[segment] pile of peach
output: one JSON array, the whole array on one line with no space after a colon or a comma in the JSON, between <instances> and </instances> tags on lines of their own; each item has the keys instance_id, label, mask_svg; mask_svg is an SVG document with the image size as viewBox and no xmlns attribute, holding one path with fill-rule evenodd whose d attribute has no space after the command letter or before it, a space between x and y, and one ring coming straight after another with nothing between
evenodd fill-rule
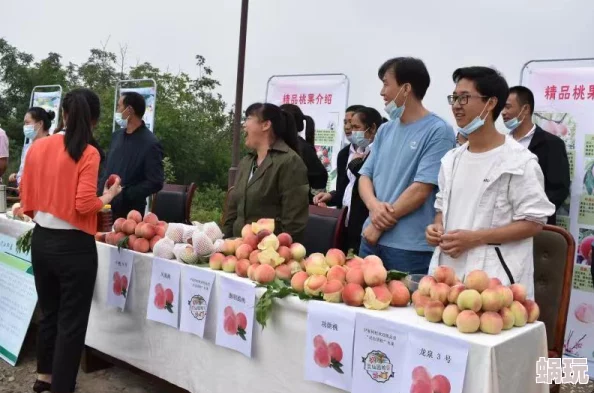
<instances>
[{"instance_id":1,"label":"pile of peach","mask_svg":"<svg viewBox=\"0 0 594 393\"><path fill-rule=\"evenodd\" d=\"M127 215L127 219L119 218L114 222L114 232L98 233L94 236L96 241L105 243L116 246L127 237L127 248L137 252L146 253L152 250L157 242L164 237L167 229L167 223L163 221L159 221L157 216L152 213L147 213L143 219L139 211L133 210Z\"/></svg>"},{"instance_id":2,"label":"pile of peach","mask_svg":"<svg viewBox=\"0 0 594 393\"><path fill-rule=\"evenodd\" d=\"M526 288L521 284L514 284L508 287L503 285L498 278L489 278L485 271L476 270L469 273L463 283L456 277L453 269L446 266L440 266L435 269L433 276L425 276L420 280L418 290L413 293L412 301L418 315L423 316L429 321L437 323L442 322L448 326L456 326L461 333L473 333L479 331L490 334L498 334L503 330L510 329L515 326L521 327L538 319L540 312L538 305L533 300L527 300Z\"/></svg>"}]
</instances>

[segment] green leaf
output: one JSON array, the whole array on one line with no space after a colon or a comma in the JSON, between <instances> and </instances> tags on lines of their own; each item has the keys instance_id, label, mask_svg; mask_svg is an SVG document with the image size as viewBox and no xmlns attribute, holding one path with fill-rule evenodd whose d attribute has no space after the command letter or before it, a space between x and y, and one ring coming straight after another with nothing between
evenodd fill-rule
<instances>
[{"instance_id":1,"label":"green leaf","mask_svg":"<svg viewBox=\"0 0 594 393\"><path fill-rule=\"evenodd\" d=\"M237 335L239 335L244 341L248 341L246 339L246 332L243 328L239 327L238 328Z\"/></svg>"},{"instance_id":2,"label":"green leaf","mask_svg":"<svg viewBox=\"0 0 594 393\"><path fill-rule=\"evenodd\" d=\"M332 360L330 366L328 366L332 368L340 374L344 374L344 373L341 368L342 366L343 365L338 362L337 362L334 360Z\"/></svg>"},{"instance_id":3,"label":"green leaf","mask_svg":"<svg viewBox=\"0 0 594 393\"><path fill-rule=\"evenodd\" d=\"M125 299L127 296L127 291L126 289L122 289L122 294Z\"/></svg>"},{"instance_id":4,"label":"green leaf","mask_svg":"<svg viewBox=\"0 0 594 393\"><path fill-rule=\"evenodd\" d=\"M117 247L119 253L121 250L121 248L128 248L128 244L129 236L127 236L122 239L122 240L118 242Z\"/></svg>"},{"instance_id":5,"label":"green leaf","mask_svg":"<svg viewBox=\"0 0 594 393\"><path fill-rule=\"evenodd\" d=\"M401 280L409 275L408 274L408 273L395 270L389 270L388 273L386 281L387 282L394 280Z\"/></svg>"},{"instance_id":6,"label":"green leaf","mask_svg":"<svg viewBox=\"0 0 594 393\"><path fill-rule=\"evenodd\" d=\"M32 237L33 229L30 229L19 237L17 240L16 245L16 251L20 253L24 253L25 254L30 252L31 246L31 241Z\"/></svg>"},{"instance_id":7,"label":"green leaf","mask_svg":"<svg viewBox=\"0 0 594 393\"><path fill-rule=\"evenodd\" d=\"M172 309L173 305L169 303L166 303L166 307L165 305L166 310L173 314L173 310Z\"/></svg>"}]
</instances>

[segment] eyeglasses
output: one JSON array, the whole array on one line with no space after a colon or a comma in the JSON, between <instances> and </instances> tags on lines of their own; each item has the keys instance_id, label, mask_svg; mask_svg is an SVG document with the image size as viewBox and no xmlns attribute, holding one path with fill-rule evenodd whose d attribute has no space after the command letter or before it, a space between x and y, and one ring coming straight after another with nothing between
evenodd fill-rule
<instances>
[{"instance_id":1,"label":"eyeglasses","mask_svg":"<svg viewBox=\"0 0 594 393\"><path fill-rule=\"evenodd\" d=\"M471 95L465 94L463 95L448 95L447 97L449 105L454 105L457 101L460 105L464 105L468 104L469 97L470 98L488 98L488 97L480 95Z\"/></svg>"}]
</instances>

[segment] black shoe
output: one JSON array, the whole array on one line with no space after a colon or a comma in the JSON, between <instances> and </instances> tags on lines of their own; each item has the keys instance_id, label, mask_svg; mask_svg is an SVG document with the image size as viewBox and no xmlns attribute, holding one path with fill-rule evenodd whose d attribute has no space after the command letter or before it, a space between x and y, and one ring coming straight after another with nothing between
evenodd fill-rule
<instances>
[{"instance_id":1,"label":"black shoe","mask_svg":"<svg viewBox=\"0 0 594 393\"><path fill-rule=\"evenodd\" d=\"M33 387L33 391L37 393L50 392L51 390L51 384L40 380L36 380Z\"/></svg>"}]
</instances>

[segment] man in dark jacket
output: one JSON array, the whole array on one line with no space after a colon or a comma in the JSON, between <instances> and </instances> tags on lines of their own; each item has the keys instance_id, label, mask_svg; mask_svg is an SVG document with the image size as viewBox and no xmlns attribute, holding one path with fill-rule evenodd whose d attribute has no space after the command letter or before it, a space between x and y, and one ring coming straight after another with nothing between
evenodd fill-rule
<instances>
[{"instance_id":1,"label":"man in dark jacket","mask_svg":"<svg viewBox=\"0 0 594 393\"><path fill-rule=\"evenodd\" d=\"M533 92L524 86L516 86L511 88L506 104L502 112L503 119L513 138L537 156L545 181L545 192L549 200L558 209L568 197L570 192L570 175L568 158L565 143L557 136L545 131L532 122L535 102ZM556 218L554 214L548 219L548 224L556 225Z\"/></svg>"},{"instance_id":2,"label":"man in dark jacket","mask_svg":"<svg viewBox=\"0 0 594 393\"><path fill-rule=\"evenodd\" d=\"M116 121L122 129L113 134L104 172L99 181L98 190L102 190L107 179L112 173L120 176L123 189L120 195L112 201L113 218L126 217L130 210L137 210L143 215L145 211L147 198L162 189L164 181L163 152L161 145L154 135L146 126L142 118L145 112L146 106L143 96L134 92L126 92L120 97L117 108Z\"/></svg>"}]
</instances>

